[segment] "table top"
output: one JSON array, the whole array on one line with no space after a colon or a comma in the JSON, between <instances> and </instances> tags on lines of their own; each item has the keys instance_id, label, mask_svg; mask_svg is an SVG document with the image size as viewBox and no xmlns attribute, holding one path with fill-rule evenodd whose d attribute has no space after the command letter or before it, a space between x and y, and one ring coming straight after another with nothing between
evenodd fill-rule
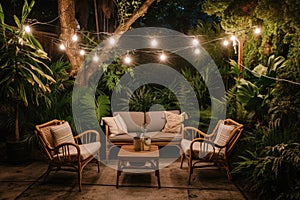
<instances>
[{"instance_id":1,"label":"table top","mask_svg":"<svg viewBox=\"0 0 300 200\"><path fill-rule=\"evenodd\" d=\"M157 158L159 157L159 153L158 146L155 145L151 145L150 151L135 151L133 145L122 145L122 146L118 154L118 157L121 158L127 157L136 158Z\"/></svg>"}]
</instances>

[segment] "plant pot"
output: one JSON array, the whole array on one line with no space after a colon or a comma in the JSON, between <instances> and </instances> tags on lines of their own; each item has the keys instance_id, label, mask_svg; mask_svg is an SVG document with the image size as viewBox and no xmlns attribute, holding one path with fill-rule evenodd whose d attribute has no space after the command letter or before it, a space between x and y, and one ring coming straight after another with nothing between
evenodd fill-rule
<instances>
[{"instance_id":1,"label":"plant pot","mask_svg":"<svg viewBox=\"0 0 300 200\"><path fill-rule=\"evenodd\" d=\"M26 140L22 140L20 141L7 141L6 144L6 159L8 163L15 164L20 164L28 162L30 159L30 151L28 147L28 144Z\"/></svg>"}]
</instances>

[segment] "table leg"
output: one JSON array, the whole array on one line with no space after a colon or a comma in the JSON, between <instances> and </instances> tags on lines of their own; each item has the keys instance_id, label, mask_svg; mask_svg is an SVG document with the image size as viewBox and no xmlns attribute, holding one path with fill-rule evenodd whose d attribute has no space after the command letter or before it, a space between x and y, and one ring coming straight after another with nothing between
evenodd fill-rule
<instances>
[{"instance_id":1,"label":"table leg","mask_svg":"<svg viewBox=\"0 0 300 200\"><path fill-rule=\"evenodd\" d=\"M155 160L155 174L157 178L158 185L158 189L160 189L161 188L160 181L159 166L159 161L157 160Z\"/></svg>"},{"instance_id":2,"label":"table leg","mask_svg":"<svg viewBox=\"0 0 300 200\"><path fill-rule=\"evenodd\" d=\"M117 176L116 183L116 188L119 188L119 177L121 174L121 162L122 161L118 160Z\"/></svg>"}]
</instances>

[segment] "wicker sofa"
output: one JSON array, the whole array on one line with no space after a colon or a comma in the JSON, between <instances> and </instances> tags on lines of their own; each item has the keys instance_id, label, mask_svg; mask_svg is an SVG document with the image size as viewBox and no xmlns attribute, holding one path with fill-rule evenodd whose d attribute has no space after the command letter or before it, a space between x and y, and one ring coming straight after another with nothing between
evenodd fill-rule
<instances>
[{"instance_id":1,"label":"wicker sofa","mask_svg":"<svg viewBox=\"0 0 300 200\"><path fill-rule=\"evenodd\" d=\"M186 115L178 110L174 110L170 111L160 111L138 112L114 112L112 117L106 117L102 118L101 122L105 125L106 143L106 162L109 158L110 151L113 147L125 145L129 144L133 144L133 139L137 134L141 127L146 127L146 131L145 135L151 138L151 143L160 147L165 146L176 146L180 149L180 143L182 138L183 124Z\"/></svg>"}]
</instances>

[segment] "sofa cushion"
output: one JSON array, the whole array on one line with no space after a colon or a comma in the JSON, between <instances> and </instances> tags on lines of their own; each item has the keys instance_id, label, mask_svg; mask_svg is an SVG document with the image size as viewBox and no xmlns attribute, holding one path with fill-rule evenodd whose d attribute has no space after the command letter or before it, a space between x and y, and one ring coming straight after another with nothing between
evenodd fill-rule
<instances>
[{"instance_id":1,"label":"sofa cushion","mask_svg":"<svg viewBox=\"0 0 300 200\"><path fill-rule=\"evenodd\" d=\"M166 122L165 115L164 111L148 111L150 112L146 112L146 126L147 132L157 131L161 131L165 125Z\"/></svg>"},{"instance_id":2,"label":"sofa cushion","mask_svg":"<svg viewBox=\"0 0 300 200\"><path fill-rule=\"evenodd\" d=\"M141 127L144 125L144 112L135 112L132 111L128 112L115 112L114 111L113 116L120 115L124 121L127 127L127 131L130 132L136 132Z\"/></svg>"},{"instance_id":3,"label":"sofa cushion","mask_svg":"<svg viewBox=\"0 0 300 200\"><path fill-rule=\"evenodd\" d=\"M176 114L172 112L166 111L165 110L166 122L166 123L162 131L162 132L175 133L179 133L180 131L181 126L183 121L184 121L184 117L180 114Z\"/></svg>"},{"instance_id":4,"label":"sofa cushion","mask_svg":"<svg viewBox=\"0 0 300 200\"><path fill-rule=\"evenodd\" d=\"M133 143L133 138L137 135L134 133L127 133L129 134L118 135L114 135L114 134L109 136L109 140L112 142L124 142Z\"/></svg>"},{"instance_id":5,"label":"sofa cushion","mask_svg":"<svg viewBox=\"0 0 300 200\"><path fill-rule=\"evenodd\" d=\"M177 133L166 133L159 131L161 132L147 132L146 135L147 136L151 138L151 142L169 142L180 141L182 137L181 134Z\"/></svg>"},{"instance_id":6,"label":"sofa cushion","mask_svg":"<svg viewBox=\"0 0 300 200\"><path fill-rule=\"evenodd\" d=\"M122 130L122 128L118 126L122 126L117 124L120 124L124 122L121 121L120 123L120 119L117 118L119 117L104 117L102 118L105 123L109 126L109 132L112 134L116 135L123 134L127 132L127 130Z\"/></svg>"}]
</instances>

